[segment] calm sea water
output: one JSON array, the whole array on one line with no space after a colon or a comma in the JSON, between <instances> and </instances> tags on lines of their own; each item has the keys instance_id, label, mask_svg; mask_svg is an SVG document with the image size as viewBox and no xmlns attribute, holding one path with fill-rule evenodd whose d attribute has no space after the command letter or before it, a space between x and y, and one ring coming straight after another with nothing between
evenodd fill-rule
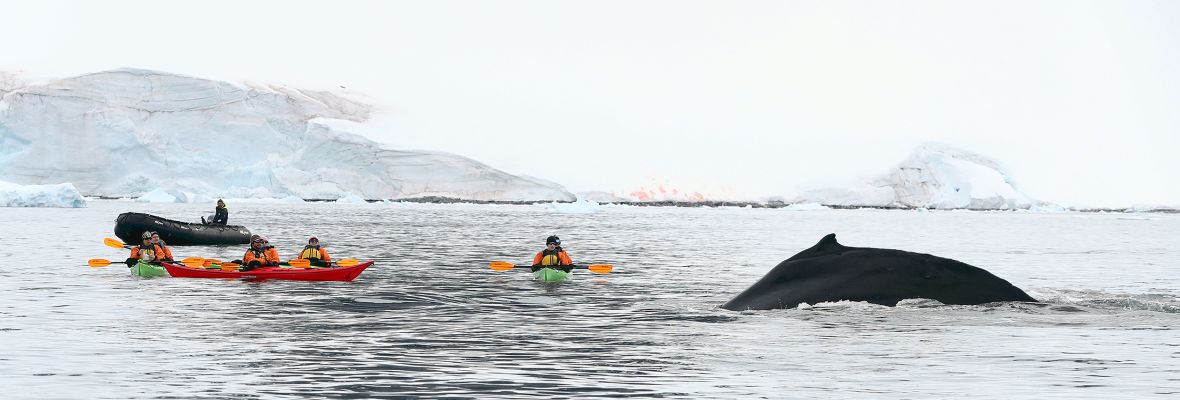
<instances>
[{"instance_id":1,"label":"calm sea water","mask_svg":"<svg viewBox=\"0 0 1180 400\"><path fill-rule=\"evenodd\" d=\"M597 214L554 214L542 206L277 204L231 203L231 221L268 236L287 259L311 236L319 236L335 256L377 260L375 265L353 282L272 282L134 277L121 265L93 269L84 265L88 258L124 259L125 252L102 246L120 212L139 211L190 221L211 212L209 206L92 201L87 209L0 209L4 245L0 254L0 385L4 398L496 398L651 397L712 398L1175 398L1180 392L1180 216L1157 214L1055 214L844 210L795 212L782 210L609 207ZM733 312L717 308L778 263L834 231L844 245L903 249L957 259L986 269L1045 301L1038 305L944 306L916 299L893 308L854 303L825 304L797 310ZM498 273L487 268L489 260L526 263L548 235L559 234L577 263L613 263L615 272L601 276L580 270L571 282L539 284L524 269ZM239 258L245 247L174 247L177 257Z\"/></svg>"}]
</instances>

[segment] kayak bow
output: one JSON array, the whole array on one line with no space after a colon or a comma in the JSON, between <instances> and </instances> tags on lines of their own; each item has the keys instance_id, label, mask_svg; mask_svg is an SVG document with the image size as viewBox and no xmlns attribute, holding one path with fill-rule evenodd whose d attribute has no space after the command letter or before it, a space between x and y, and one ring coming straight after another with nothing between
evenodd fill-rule
<instances>
[{"instance_id":1,"label":"kayak bow","mask_svg":"<svg viewBox=\"0 0 1180 400\"><path fill-rule=\"evenodd\" d=\"M130 268L133 275L141 277L154 277L167 276L168 273L163 266L144 262L139 262Z\"/></svg>"},{"instance_id":2,"label":"kayak bow","mask_svg":"<svg viewBox=\"0 0 1180 400\"><path fill-rule=\"evenodd\" d=\"M567 280L570 278L571 272L567 272L550 268L540 268L533 272L534 278L537 280L545 282L562 282Z\"/></svg>"}]
</instances>

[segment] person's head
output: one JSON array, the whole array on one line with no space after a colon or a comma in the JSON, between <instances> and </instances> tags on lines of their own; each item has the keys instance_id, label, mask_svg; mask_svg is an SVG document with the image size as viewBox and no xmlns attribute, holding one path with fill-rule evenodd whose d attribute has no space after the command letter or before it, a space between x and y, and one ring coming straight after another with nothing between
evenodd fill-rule
<instances>
[{"instance_id":1,"label":"person's head","mask_svg":"<svg viewBox=\"0 0 1180 400\"><path fill-rule=\"evenodd\" d=\"M252 235L251 238L251 247L254 248L261 247L265 242L265 241L261 236L257 235Z\"/></svg>"},{"instance_id":2,"label":"person's head","mask_svg":"<svg viewBox=\"0 0 1180 400\"><path fill-rule=\"evenodd\" d=\"M216 203L217 205L217 207L225 207L225 204L223 200L222 199L218 199Z\"/></svg>"},{"instance_id":3,"label":"person's head","mask_svg":"<svg viewBox=\"0 0 1180 400\"><path fill-rule=\"evenodd\" d=\"M142 243L146 244L151 243L152 237L152 232L148 231L146 231L141 234Z\"/></svg>"},{"instance_id":4,"label":"person's head","mask_svg":"<svg viewBox=\"0 0 1180 400\"><path fill-rule=\"evenodd\" d=\"M156 232L151 232L150 236L153 243L158 243L160 240L160 235Z\"/></svg>"},{"instance_id":5,"label":"person's head","mask_svg":"<svg viewBox=\"0 0 1180 400\"><path fill-rule=\"evenodd\" d=\"M557 248L555 247L560 246L561 242L560 238L557 236L549 236L546 240L546 247L551 250Z\"/></svg>"},{"instance_id":6,"label":"person's head","mask_svg":"<svg viewBox=\"0 0 1180 400\"><path fill-rule=\"evenodd\" d=\"M308 239L308 245L313 246L318 246L319 244L319 240L318 238L313 236Z\"/></svg>"}]
</instances>

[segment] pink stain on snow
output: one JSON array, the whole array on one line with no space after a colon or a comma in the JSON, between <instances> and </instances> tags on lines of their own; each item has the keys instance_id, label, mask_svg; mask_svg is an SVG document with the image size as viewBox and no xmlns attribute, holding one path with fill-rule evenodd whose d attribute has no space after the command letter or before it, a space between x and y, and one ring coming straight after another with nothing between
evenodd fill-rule
<instances>
[{"instance_id":1,"label":"pink stain on snow","mask_svg":"<svg viewBox=\"0 0 1180 400\"><path fill-rule=\"evenodd\" d=\"M639 202L666 201L701 202L711 201L716 195L707 192L693 191L683 191L676 187L665 183L652 182L652 186L642 186L633 191L627 192L626 200ZM611 194L617 198L622 199L613 193Z\"/></svg>"}]
</instances>

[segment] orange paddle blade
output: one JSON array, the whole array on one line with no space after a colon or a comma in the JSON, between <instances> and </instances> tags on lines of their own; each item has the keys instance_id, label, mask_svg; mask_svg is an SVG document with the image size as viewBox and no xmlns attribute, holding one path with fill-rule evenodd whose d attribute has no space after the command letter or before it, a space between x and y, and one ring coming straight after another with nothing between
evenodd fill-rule
<instances>
[{"instance_id":1,"label":"orange paddle blade","mask_svg":"<svg viewBox=\"0 0 1180 400\"><path fill-rule=\"evenodd\" d=\"M350 258L346 259L344 259L337 262L338 267L339 266L344 267L354 266L360 263L358 260Z\"/></svg>"},{"instance_id":2,"label":"orange paddle blade","mask_svg":"<svg viewBox=\"0 0 1180 400\"><path fill-rule=\"evenodd\" d=\"M204 261L202 265L203 267L208 268L212 265L215 264L219 264L223 263L219 260L213 259L204 259Z\"/></svg>"},{"instance_id":3,"label":"orange paddle blade","mask_svg":"<svg viewBox=\"0 0 1180 400\"><path fill-rule=\"evenodd\" d=\"M296 268L306 268L310 267L310 260L304 259L293 259L288 261L289 265Z\"/></svg>"},{"instance_id":4,"label":"orange paddle blade","mask_svg":"<svg viewBox=\"0 0 1180 400\"><path fill-rule=\"evenodd\" d=\"M195 257L191 257L185 259L180 262L187 266L195 268L199 268L204 266L205 260L202 258Z\"/></svg>"},{"instance_id":5,"label":"orange paddle blade","mask_svg":"<svg viewBox=\"0 0 1180 400\"><path fill-rule=\"evenodd\" d=\"M230 262L232 263L224 263L220 265L221 270L236 270L238 269L240 265L235 263Z\"/></svg>"},{"instance_id":6,"label":"orange paddle blade","mask_svg":"<svg viewBox=\"0 0 1180 400\"><path fill-rule=\"evenodd\" d=\"M513 269L515 265L511 263L499 261L494 261L489 264L489 266L491 269L499 271L505 271Z\"/></svg>"},{"instance_id":7,"label":"orange paddle blade","mask_svg":"<svg viewBox=\"0 0 1180 400\"><path fill-rule=\"evenodd\" d=\"M605 274L609 273L613 270L613 266L609 264L593 264L587 266L587 269L594 273Z\"/></svg>"},{"instance_id":8,"label":"orange paddle blade","mask_svg":"<svg viewBox=\"0 0 1180 400\"><path fill-rule=\"evenodd\" d=\"M105 267L113 263L109 260L103 259L88 259L88 265L93 268Z\"/></svg>"},{"instance_id":9,"label":"orange paddle blade","mask_svg":"<svg viewBox=\"0 0 1180 400\"><path fill-rule=\"evenodd\" d=\"M103 242L107 246L121 249L127 247L124 243L117 239L112 238L104 238Z\"/></svg>"}]
</instances>

